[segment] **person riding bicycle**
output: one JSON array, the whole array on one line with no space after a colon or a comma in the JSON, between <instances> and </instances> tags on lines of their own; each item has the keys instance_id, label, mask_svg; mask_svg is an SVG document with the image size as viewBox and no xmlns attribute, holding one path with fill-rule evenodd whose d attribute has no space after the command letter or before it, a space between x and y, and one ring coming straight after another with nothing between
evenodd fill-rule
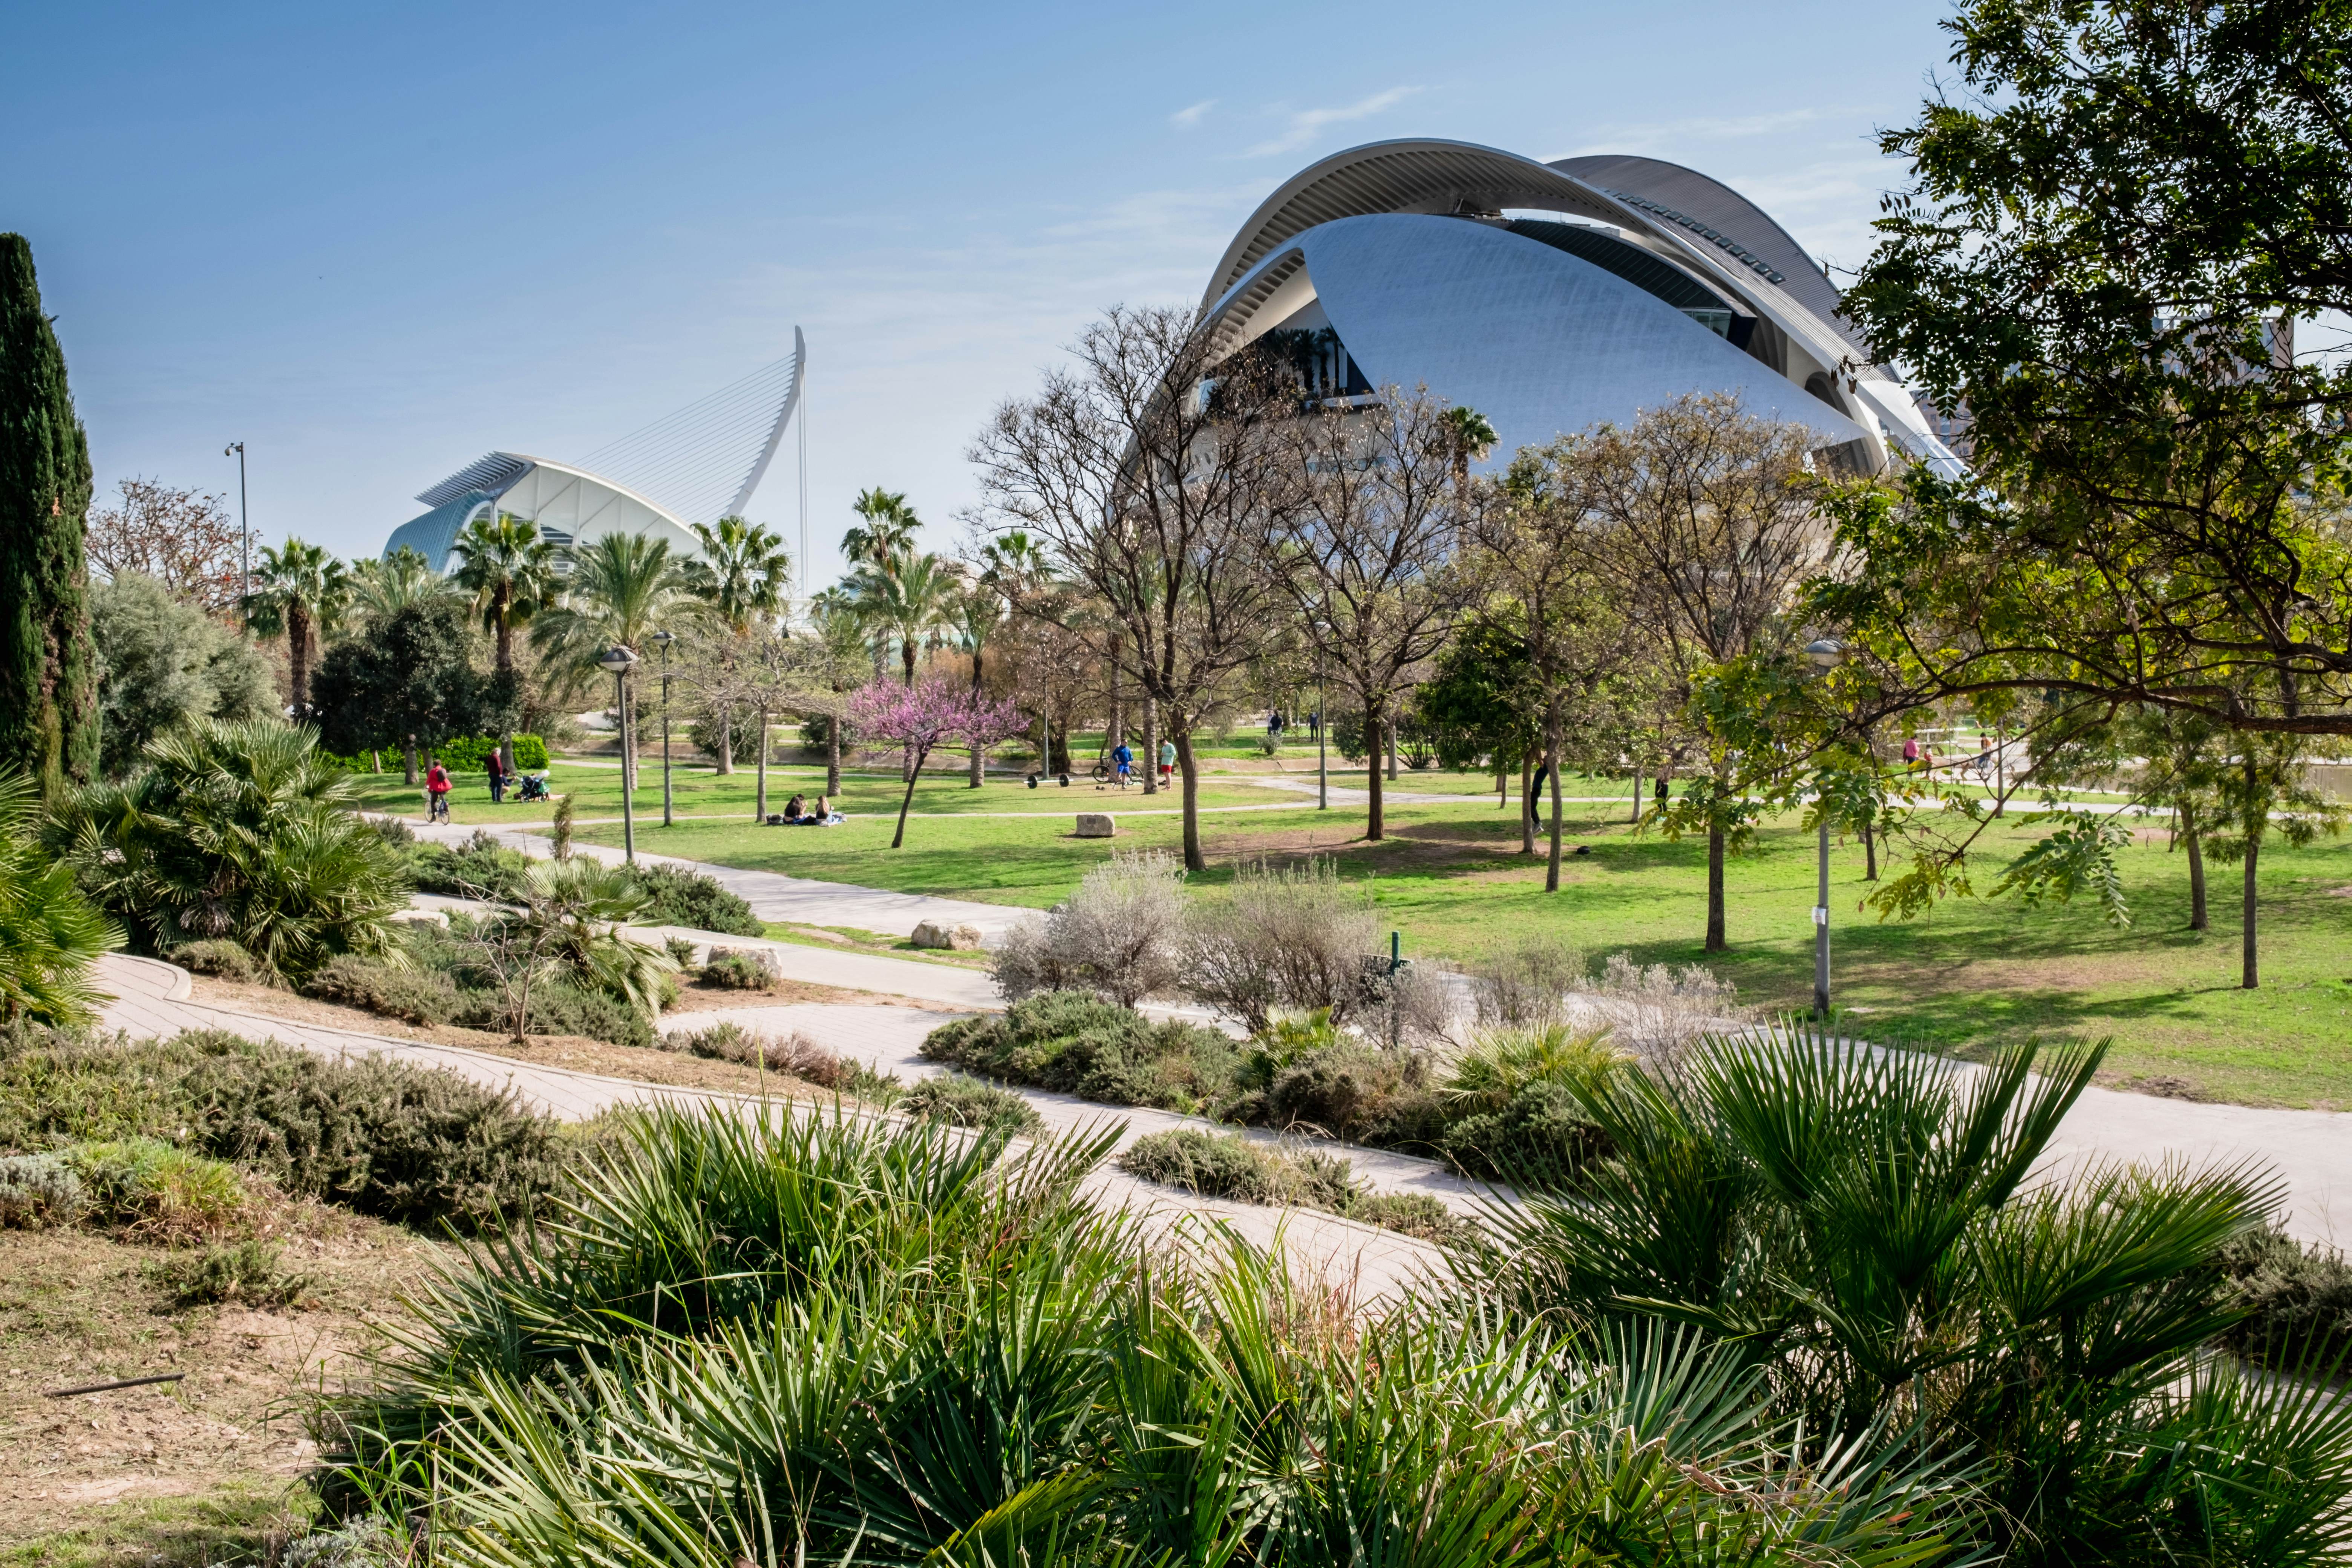
<instances>
[{"instance_id":1,"label":"person riding bicycle","mask_svg":"<svg viewBox=\"0 0 2352 1568\"><path fill-rule=\"evenodd\" d=\"M436 757L430 760L425 778L425 786L428 796L428 820L449 820L447 798L452 786L450 774Z\"/></svg>"}]
</instances>

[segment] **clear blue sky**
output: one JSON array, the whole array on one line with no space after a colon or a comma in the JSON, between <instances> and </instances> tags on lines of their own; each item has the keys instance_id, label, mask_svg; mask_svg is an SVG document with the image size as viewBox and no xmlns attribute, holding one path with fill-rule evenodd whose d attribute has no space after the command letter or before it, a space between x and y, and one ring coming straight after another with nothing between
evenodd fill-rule
<instances>
[{"instance_id":1,"label":"clear blue sky","mask_svg":"<svg viewBox=\"0 0 2352 1568\"><path fill-rule=\"evenodd\" d=\"M373 553L423 487L494 447L574 458L786 353L796 321L811 339L811 529L815 580L830 578L850 496L872 483L908 492L942 547L973 495L962 447L996 401L1026 389L1084 321L1109 302L1193 303L1231 234L1270 189L1313 159L1357 142L1416 134L1464 139L1541 157L1622 149L1691 163L1748 192L1816 254L1849 266L1864 255L1880 191L1902 174L1875 155L1871 132L1908 119L1947 49L1934 5L11 5L0 63L0 226L29 235L89 434L101 495L125 474L234 490L223 442L248 442L256 535L301 534L346 552ZM792 469L782 457L751 510L791 533L795 521Z\"/></svg>"}]
</instances>

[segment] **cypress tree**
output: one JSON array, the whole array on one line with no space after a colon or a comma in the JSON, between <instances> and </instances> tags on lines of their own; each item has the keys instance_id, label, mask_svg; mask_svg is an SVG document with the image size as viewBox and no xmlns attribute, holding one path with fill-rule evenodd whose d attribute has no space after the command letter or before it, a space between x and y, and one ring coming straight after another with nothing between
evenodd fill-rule
<instances>
[{"instance_id":1,"label":"cypress tree","mask_svg":"<svg viewBox=\"0 0 2352 1568\"><path fill-rule=\"evenodd\" d=\"M41 306L30 245L20 234L0 234L0 765L23 768L52 796L68 780L89 781L98 762L99 736L84 532L93 483L86 435L74 413L61 350Z\"/></svg>"}]
</instances>

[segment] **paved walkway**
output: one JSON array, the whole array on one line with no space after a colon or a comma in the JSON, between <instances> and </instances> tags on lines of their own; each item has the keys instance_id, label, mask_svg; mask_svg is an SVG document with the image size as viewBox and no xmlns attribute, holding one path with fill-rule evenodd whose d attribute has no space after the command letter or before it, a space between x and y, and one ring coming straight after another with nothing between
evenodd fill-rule
<instances>
[{"instance_id":1,"label":"paved walkway","mask_svg":"<svg viewBox=\"0 0 2352 1568\"><path fill-rule=\"evenodd\" d=\"M923 921L978 925L987 942L996 940L1032 910L1013 907L884 890L641 852L640 862L668 865L707 875L744 900L763 921L778 923L845 927L909 937ZM478 832L540 859L552 855L552 843L543 836L520 827L412 823L408 824L420 838L457 846ZM625 856L620 847L574 842L574 853L618 865Z\"/></svg>"},{"instance_id":2,"label":"paved walkway","mask_svg":"<svg viewBox=\"0 0 2352 1568\"><path fill-rule=\"evenodd\" d=\"M725 1018L761 1034L780 1037L796 1031L819 1046L907 1080L946 1075L951 1069L920 1056L922 1038L946 1020L941 1015L886 1006L790 1004L779 1005L667 1014L660 1026L665 1034L695 1031ZM1318 1152L1344 1155L1369 1186L1382 1193L1420 1193L1434 1196L1459 1214L1475 1215L1488 1190L1453 1174L1438 1163L1384 1151L1314 1140ZM1005 1085L1036 1110L1051 1132L1060 1134L1099 1124L1113 1114L1127 1125L1120 1146L1150 1133L1185 1129L1216 1133L1236 1131L1203 1118L1139 1107L1107 1108L1098 1103L1020 1086ZM1252 1128L1241 1135L1268 1147L1298 1146L1302 1141Z\"/></svg>"},{"instance_id":3,"label":"paved walkway","mask_svg":"<svg viewBox=\"0 0 2352 1568\"><path fill-rule=\"evenodd\" d=\"M375 1055L447 1070L484 1086L510 1091L529 1106L564 1120L583 1119L615 1108L658 1104L754 1107L761 1102L751 1097L639 1082L529 1063L489 1054L277 1019L192 1001L186 973L169 964L110 954L99 961L98 984L110 997L102 1012L103 1023L137 1038L168 1037L191 1029L223 1029L253 1038L274 1039L326 1056ZM1281 1250L1303 1276L1349 1285L1360 1300L1391 1295L1444 1261L1437 1249L1402 1236L1324 1214L1190 1197L1127 1175L1106 1163L1088 1176L1083 1189L1108 1208L1130 1210L1165 1244L1181 1246L1219 1226L1258 1247ZM1060 1125L1108 1127L1121 1118L1098 1106L1091 1119ZM776 1100L794 1111L816 1110L811 1101ZM907 1010L857 1009L861 1013Z\"/></svg>"}]
</instances>

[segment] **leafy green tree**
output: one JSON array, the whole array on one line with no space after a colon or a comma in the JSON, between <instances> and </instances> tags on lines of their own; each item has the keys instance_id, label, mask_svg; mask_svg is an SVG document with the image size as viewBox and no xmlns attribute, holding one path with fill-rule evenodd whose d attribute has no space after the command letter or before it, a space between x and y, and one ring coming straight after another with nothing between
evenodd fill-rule
<instances>
[{"instance_id":1,"label":"leafy green tree","mask_svg":"<svg viewBox=\"0 0 2352 1568\"><path fill-rule=\"evenodd\" d=\"M352 563L348 571L348 610L367 624L382 623L409 605L453 595L457 585L433 568L423 553L406 545L386 556Z\"/></svg>"},{"instance_id":2,"label":"leafy green tree","mask_svg":"<svg viewBox=\"0 0 2352 1568\"><path fill-rule=\"evenodd\" d=\"M73 407L62 352L42 306L29 243L22 235L0 233L0 755L26 767L46 795L55 796L67 782L89 780L99 764L100 740L88 621L85 524L93 485L86 436Z\"/></svg>"},{"instance_id":3,"label":"leafy green tree","mask_svg":"<svg viewBox=\"0 0 2352 1568\"><path fill-rule=\"evenodd\" d=\"M562 588L555 547L542 537L536 523L501 512L495 519L477 518L458 536L455 547L459 564L452 581L473 596L474 609L495 641L495 668L509 685L520 689L513 647L514 632L555 603ZM510 771L515 763L511 729L500 731L505 763Z\"/></svg>"},{"instance_id":4,"label":"leafy green tree","mask_svg":"<svg viewBox=\"0 0 2352 1568\"><path fill-rule=\"evenodd\" d=\"M728 644L717 664L738 668L745 662L745 646L756 627L782 615L788 600L793 563L781 538L763 525L753 524L740 516L727 516L714 525L694 524L692 529L701 547L701 558L684 564L682 574L687 588L707 605ZM730 692L718 702L718 773L733 773L732 695L738 689L749 692L744 679L727 681ZM762 716L761 767L765 764L765 720Z\"/></svg>"},{"instance_id":5,"label":"leafy green tree","mask_svg":"<svg viewBox=\"0 0 2352 1568\"><path fill-rule=\"evenodd\" d=\"M310 713L310 673L313 643L338 630L349 604L350 580L344 564L323 548L290 536L280 548L263 547L245 605L247 626L262 637L285 636L289 658L289 711L298 721Z\"/></svg>"},{"instance_id":6,"label":"leafy green tree","mask_svg":"<svg viewBox=\"0 0 2352 1568\"><path fill-rule=\"evenodd\" d=\"M1852 628L1885 663L1886 705L2043 692L2053 731L2093 722L2121 703L2198 713L2232 733L2352 734L2352 543L2340 510L2352 428L2352 363L2295 352L2294 324L2352 307L2352 15L2300 1L1968 0L1949 22L1955 75L1912 123L1884 135L1883 150L1911 160L1911 184L1890 202L1877 247L1845 300L1881 358L1913 367L1943 409L1968 416L1972 472L1965 478L1910 475L1897 501L1850 508L1839 538L1858 569L1821 602L1824 619Z\"/></svg>"},{"instance_id":7,"label":"leafy green tree","mask_svg":"<svg viewBox=\"0 0 2352 1568\"><path fill-rule=\"evenodd\" d=\"M240 722L195 721L151 742L139 770L125 783L86 786L55 811L44 836L51 851L69 858L83 884L144 952L163 953L196 940L235 941L276 973L299 979L340 952L380 957L395 950L391 916L407 904L408 887L399 853L360 816L353 777L316 754L317 732L272 719Z\"/></svg>"},{"instance_id":8,"label":"leafy green tree","mask_svg":"<svg viewBox=\"0 0 2352 1568\"><path fill-rule=\"evenodd\" d=\"M1526 644L1513 627L1513 606L1497 604L1462 625L1438 656L1434 675L1414 691L1414 711L1431 731L1438 761L1449 768L1469 768L1483 760L1496 771L1499 806L1507 801L1507 773L1516 767L1520 778L1522 854L1534 855L1535 814L1528 796L1534 762L1541 751L1544 702L1539 685L1532 678Z\"/></svg>"},{"instance_id":9,"label":"leafy green tree","mask_svg":"<svg viewBox=\"0 0 2352 1568\"><path fill-rule=\"evenodd\" d=\"M94 1022L99 997L90 982L90 971L100 953L123 945L124 932L94 905L77 882L74 868L41 843L36 829L38 813L37 791L21 773L0 773L0 1026L24 1020L64 1028Z\"/></svg>"},{"instance_id":10,"label":"leafy green tree","mask_svg":"<svg viewBox=\"0 0 2352 1568\"><path fill-rule=\"evenodd\" d=\"M418 754L452 737L501 734L511 731L518 695L512 675L481 668L479 639L464 600L445 597L410 605L360 637L345 638L329 646L315 681L315 718L327 748L343 754L397 748L404 757L407 783L418 783Z\"/></svg>"},{"instance_id":11,"label":"leafy green tree","mask_svg":"<svg viewBox=\"0 0 2352 1568\"><path fill-rule=\"evenodd\" d=\"M630 532L610 532L566 554L570 570L560 602L536 617L532 626L533 644L577 689L605 679L596 661L610 647L623 644L644 656L650 635L697 605L667 541ZM635 785L636 766L635 715L623 714L623 763L629 784Z\"/></svg>"},{"instance_id":12,"label":"leafy green tree","mask_svg":"<svg viewBox=\"0 0 2352 1568\"><path fill-rule=\"evenodd\" d=\"M257 647L156 579L139 573L124 573L91 587L91 629L100 668L102 773L119 779L135 766L148 742L177 725L197 718L239 721L275 717L277 705L270 669Z\"/></svg>"}]
</instances>

